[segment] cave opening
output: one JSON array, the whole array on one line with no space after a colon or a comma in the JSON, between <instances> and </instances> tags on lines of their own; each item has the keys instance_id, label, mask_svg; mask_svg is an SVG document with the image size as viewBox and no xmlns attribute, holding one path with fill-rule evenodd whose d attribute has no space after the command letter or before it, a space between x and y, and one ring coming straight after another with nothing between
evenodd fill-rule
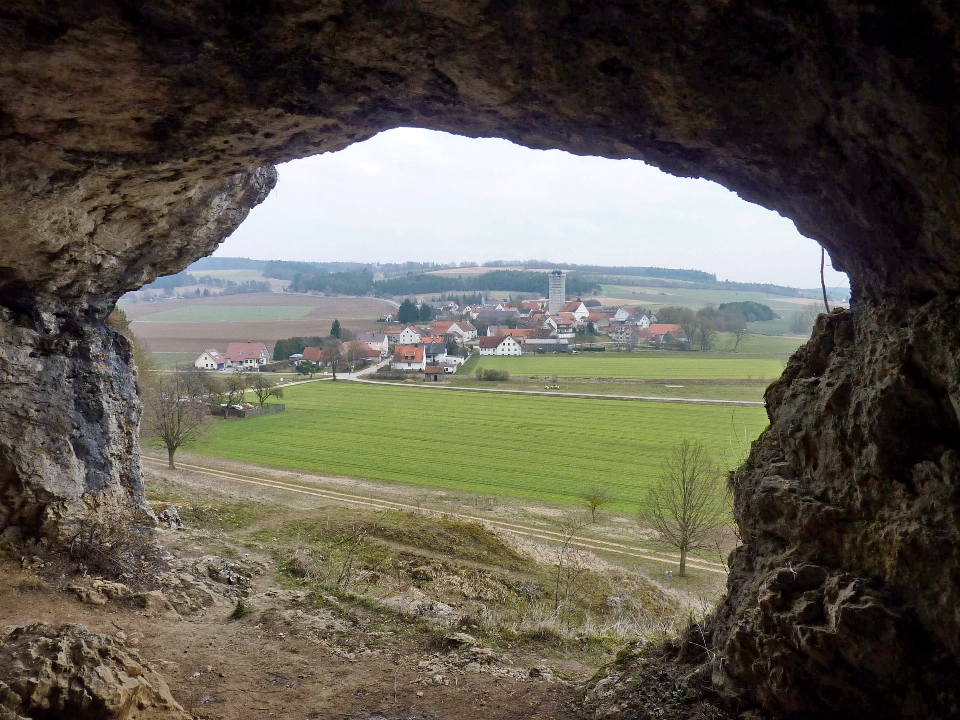
<instances>
[{"instance_id":1,"label":"cave opening","mask_svg":"<svg viewBox=\"0 0 960 720\"><path fill-rule=\"evenodd\" d=\"M349 8L278 1L251 11L247 3L103 3L75 8L19 7L3 15L0 220L0 370L7 392L0 397L0 442L6 502L28 504L39 497L36 532L61 544L99 505L143 504L136 407L128 353L103 320L118 297L212 252L276 184L275 164L348 146L388 128L413 125L616 159L640 159L679 175L704 176L792 219L803 235L816 238L852 279L853 307L818 319L811 339L764 396L770 426L754 445L735 488L735 508L745 544L733 556L728 591L709 634L699 639L718 661L704 670L722 696L786 715L949 716L958 713L960 649L957 522L958 448L953 416L960 404L957 387L960 199L956 134L958 26L946 4L874 4L642 3L367 3Z\"/></svg>"}]
</instances>

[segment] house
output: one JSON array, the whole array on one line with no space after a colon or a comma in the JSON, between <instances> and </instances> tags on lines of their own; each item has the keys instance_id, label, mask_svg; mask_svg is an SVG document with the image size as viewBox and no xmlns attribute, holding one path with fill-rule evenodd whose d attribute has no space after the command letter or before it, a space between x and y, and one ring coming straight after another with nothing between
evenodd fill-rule
<instances>
[{"instance_id":1,"label":"house","mask_svg":"<svg viewBox=\"0 0 960 720\"><path fill-rule=\"evenodd\" d=\"M674 324L651 324L648 330L652 342L659 344L672 345L678 343L685 343L687 340L680 325Z\"/></svg>"},{"instance_id":2,"label":"house","mask_svg":"<svg viewBox=\"0 0 960 720\"><path fill-rule=\"evenodd\" d=\"M430 332L432 336L442 336L447 334L451 327L457 323L450 321L435 321L430 323Z\"/></svg>"},{"instance_id":3,"label":"house","mask_svg":"<svg viewBox=\"0 0 960 720\"><path fill-rule=\"evenodd\" d=\"M422 337L420 329L411 325L406 327L398 334L397 344L410 345L420 344Z\"/></svg>"},{"instance_id":4,"label":"house","mask_svg":"<svg viewBox=\"0 0 960 720\"><path fill-rule=\"evenodd\" d=\"M229 343L225 356L227 367L233 367L256 368L260 365L266 364L269 360L269 355L265 343L249 342Z\"/></svg>"},{"instance_id":5,"label":"house","mask_svg":"<svg viewBox=\"0 0 960 720\"><path fill-rule=\"evenodd\" d=\"M563 306L561 312L568 312L573 314L577 322L580 323L584 322L590 314L589 310L583 302L579 301L568 301Z\"/></svg>"},{"instance_id":6,"label":"house","mask_svg":"<svg viewBox=\"0 0 960 720\"><path fill-rule=\"evenodd\" d=\"M425 367L425 373L424 380L427 382L439 382L445 379L446 372L444 366L440 365L430 365Z\"/></svg>"},{"instance_id":7,"label":"house","mask_svg":"<svg viewBox=\"0 0 960 720\"><path fill-rule=\"evenodd\" d=\"M611 324L607 331L610 338L613 342L621 345L634 346L638 344L643 340L649 340L650 336L649 329L641 327L637 323L626 322L624 323L615 323Z\"/></svg>"},{"instance_id":8,"label":"house","mask_svg":"<svg viewBox=\"0 0 960 720\"><path fill-rule=\"evenodd\" d=\"M387 357L389 353L388 342L387 336L383 333L369 332L361 332L357 334L357 341L364 343L379 351L382 357Z\"/></svg>"},{"instance_id":9,"label":"house","mask_svg":"<svg viewBox=\"0 0 960 720\"><path fill-rule=\"evenodd\" d=\"M431 335L436 336L452 336L460 342L472 340L476 338L478 333L477 329L470 323L465 321L457 321L455 322L432 322L430 328Z\"/></svg>"},{"instance_id":10,"label":"house","mask_svg":"<svg viewBox=\"0 0 960 720\"><path fill-rule=\"evenodd\" d=\"M428 364L439 364L445 362L447 358L446 343L442 341L438 342L428 342L422 344L425 360Z\"/></svg>"},{"instance_id":11,"label":"house","mask_svg":"<svg viewBox=\"0 0 960 720\"><path fill-rule=\"evenodd\" d=\"M521 342L526 339L535 337L537 333L537 330L533 328L513 328L497 326L497 330L494 334L495 337L509 336L521 341Z\"/></svg>"},{"instance_id":12,"label":"house","mask_svg":"<svg viewBox=\"0 0 960 720\"><path fill-rule=\"evenodd\" d=\"M376 362L382 358L383 354L379 347L375 347L364 341L358 341L360 346L360 351L358 357L367 361Z\"/></svg>"},{"instance_id":13,"label":"house","mask_svg":"<svg viewBox=\"0 0 960 720\"><path fill-rule=\"evenodd\" d=\"M500 337L483 337L479 339L479 349L480 355L517 356L522 355L523 351L521 343L509 336L504 336Z\"/></svg>"},{"instance_id":14,"label":"house","mask_svg":"<svg viewBox=\"0 0 960 720\"><path fill-rule=\"evenodd\" d=\"M416 371L424 371L426 366L423 345L399 345L395 347L393 359L391 366L393 370Z\"/></svg>"},{"instance_id":15,"label":"house","mask_svg":"<svg viewBox=\"0 0 960 720\"><path fill-rule=\"evenodd\" d=\"M549 329L553 335L559 338L566 339L575 337L575 326L576 322L571 313L562 313L553 316L549 316L543 321L542 329Z\"/></svg>"},{"instance_id":16,"label":"house","mask_svg":"<svg viewBox=\"0 0 960 720\"><path fill-rule=\"evenodd\" d=\"M199 369L210 370L222 370L226 368L226 359L220 355L218 351L214 349L207 349L194 361L194 366Z\"/></svg>"},{"instance_id":17,"label":"house","mask_svg":"<svg viewBox=\"0 0 960 720\"><path fill-rule=\"evenodd\" d=\"M404 325L388 326L382 326L382 331L390 344L417 344L421 342L422 333L420 329L411 325L402 326Z\"/></svg>"},{"instance_id":18,"label":"house","mask_svg":"<svg viewBox=\"0 0 960 720\"><path fill-rule=\"evenodd\" d=\"M322 359L322 349L318 347L305 347L300 361L307 361L316 364L320 364Z\"/></svg>"},{"instance_id":19,"label":"house","mask_svg":"<svg viewBox=\"0 0 960 720\"><path fill-rule=\"evenodd\" d=\"M475 318L487 324L506 324L507 320L511 319L518 321L520 317L519 311L512 309L484 309L476 314Z\"/></svg>"}]
</instances>

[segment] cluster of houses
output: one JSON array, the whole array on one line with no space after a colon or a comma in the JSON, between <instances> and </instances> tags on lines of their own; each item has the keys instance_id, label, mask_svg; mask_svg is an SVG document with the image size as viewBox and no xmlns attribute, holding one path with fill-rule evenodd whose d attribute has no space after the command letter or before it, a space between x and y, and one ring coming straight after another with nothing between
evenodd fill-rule
<instances>
[{"instance_id":1,"label":"cluster of houses","mask_svg":"<svg viewBox=\"0 0 960 720\"><path fill-rule=\"evenodd\" d=\"M429 328L410 325L388 325L383 328L386 339L393 347L393 357L390 365L392 370L423 372L427 380L441 380L446 375L453 374L466 359L467 350L477 338L477 330L471 323L463 321L452 321L448 322L432 322Z\"/></svg>"},{"instance_id":2,"label":"cluster of houses","mask_svg":"<svg viewBox=\"0 0 960 720\"><path fill-rule=\"evenodd\" d=\"M598 335L606 335L617 345L623 347L678 345L687 342L681 327L675 324L659 323L655 314L629 307L609 308L599 307L589 308L582 301L564 301L561 293L560 298L527 300L515 303L501 302L460 307L451 300L429 303L442 317L463 319L436 320L426 327L396 323L396 317L388 316L380 332L359 332L356 341L349 344L350 361L377 362L389 358L392 370L423 373L428 380L440 380L456 371L474 349L481 355L519 356L525 353L570 352L570 342L579 332L589 330ZM261 342L230 343L223 355L214 349L205 350L194 363L197 368L208 370L223 370L239 367L253 369L270 361L266 345ZM322 347L306 347L302 354L290 357L296 362L303 360L321 364L324 360ZM474 322L486 329L482 337Z\"/></svg>"}]
</instances>

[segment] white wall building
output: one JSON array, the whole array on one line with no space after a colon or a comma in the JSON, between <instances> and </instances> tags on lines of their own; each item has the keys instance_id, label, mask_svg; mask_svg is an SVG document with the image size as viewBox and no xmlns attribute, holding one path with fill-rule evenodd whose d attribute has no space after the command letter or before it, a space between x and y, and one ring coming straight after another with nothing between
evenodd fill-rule
<instances>
[{"instance_id":1,"label":"white wall building","mask_svg":"<svg viewBox=\"0 0 960 720\"><path fill-rule=\"evenodd\" d=\"M508 335L501 337L486 337L480 338L479 349L480 355L515 356L522 355L522 347L518 341Z\"/></svg>"},{"instance_id":2,"label":"white wall building","mask_svg":"<svg viewBox=\"0 0 960 720\"><path fill-rule=\"evenodd\" d=\"M561 312L565 303L565 276L562 271L558 269L551 272L548 276L548 310L549 314L553 315Z\"/></svg>"}]
</instances>

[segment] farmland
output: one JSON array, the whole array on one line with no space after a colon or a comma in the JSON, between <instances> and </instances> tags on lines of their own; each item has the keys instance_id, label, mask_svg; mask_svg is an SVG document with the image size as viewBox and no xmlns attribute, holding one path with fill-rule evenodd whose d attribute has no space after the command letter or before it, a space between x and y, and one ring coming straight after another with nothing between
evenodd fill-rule
<instances>
[{"instance_id":1,"label":"farmland","mask_svg":"<svg viewBox=\"0 0 960 720\"><path fill-rule=\"evenodd\" d=\"M344 327L360 331L378 329L376 318L394 309L394 305L374 298L326 297L288 293L256 293L183 299L148 303L124 304L123 309L131 320L134 333L145 342L151 351L158 354L181 353L197 353L212 346L224 351L229 342L250 340L265 342L270 350L277 339L295 336L323 336L328 332L333 319L338 318Z\"/></svg>"},{"instance_id":2,"label":"farmland","mask_svg":"<svg viewBox=\"0 0 960 720\"><path fill-rule=\"evenodd\" d=\"M603 285L600 300L611 305L619 305L625 303L634 303L650 309L655 312L660 307L666 305L677 305L699 308L709 304L716 305L724 303L743 301L752 301L767 305L784 319L749 323L748 327L753 332L769 335L781 335L789 332L790 319L794 313L809 304L815 304L822 308L822 302L815 298L784 297L755 292L674 287L668 288L633 286ZM843 303L836 303L839 307Z\"/></svg>"},{"instance_id":3,"label":"farmland","mask_svg":"<svg viewBox=\"0 0 960 720\"><path fill-rule=\"evenodd\" d=\"M284 398L287 412L240 422L219 422L209 436L191 448L192 452L277 467L573 504L585 486L599 482L610 487L611 507L630 513L674 444L685 438L701 440L727 468L739 463L747 447L767 423L761 408L710 407L514 395L493 395L347 383L318 382L290 388Z\"/></svg>"},{"instance_id":4,"label":"farmland","mask_svg":"<svg viewBox=\"0 0 960 720\"><path fill-rule=\"evenodd\" d=\"M505 370L518 377L609 378L657 380L775 380L784 370L784 361L778 358L762 357L746 357L725 353L665 352L606 353L585 353L578 355L544 355L526 354L519 357L485 356L480 358L475 368Z\"/></svg>"}]
</instances>

